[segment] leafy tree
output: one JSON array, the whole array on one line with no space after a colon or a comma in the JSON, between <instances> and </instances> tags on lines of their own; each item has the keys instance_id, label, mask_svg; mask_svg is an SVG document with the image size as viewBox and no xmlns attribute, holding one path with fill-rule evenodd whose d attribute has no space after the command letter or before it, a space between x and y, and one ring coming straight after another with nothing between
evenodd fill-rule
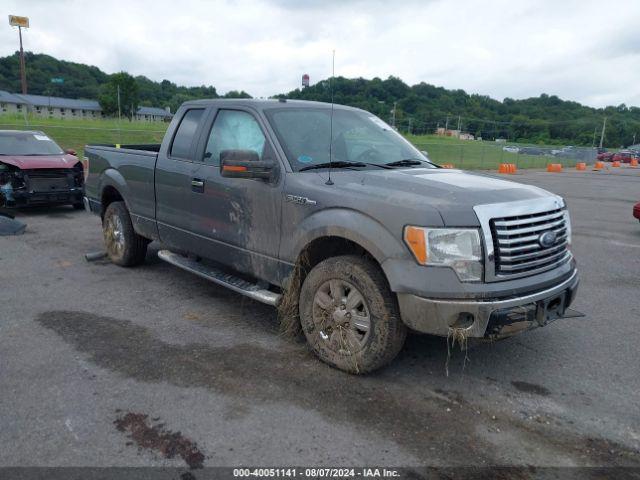
<instances>
[{"instance_id":1,"label":"leafy tree","mask_svg":"<svg viewBox=\"0 0 640 480\"><path fill-rule=\"evenodd\" d=\"M243 90L241 91L233 90L228 92L222 97L225 98L252 98L252 96Z\"/></svg>"},{"instance_id":2,"label":"leafy tree","mask_svg":"<svg viewBox=\"0 0 640 480\"><path fill-rule=\"evenodd\" d=\"M140 100L139 95L139 87L135 78L125 72L120 72L110 76L108 83L101 86L98 99L104 115L113 116L118 115L118 91L119 89L120 107L121 115L132 119L138 108Z\"/></svg>"}]
</instances>

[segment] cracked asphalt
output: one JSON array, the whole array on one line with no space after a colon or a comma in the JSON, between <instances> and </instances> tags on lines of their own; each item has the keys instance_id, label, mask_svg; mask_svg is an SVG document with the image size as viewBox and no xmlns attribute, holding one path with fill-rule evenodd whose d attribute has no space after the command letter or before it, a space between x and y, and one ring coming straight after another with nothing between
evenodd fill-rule
<instances>
[{"instance_id":1,"label":"cracked asphalt","mask_svg":"<svg viewBox=\"0 0 640 480\"><path fill-rule=\"evenodd\" d=\"M531 171L514 175L514 180L541 186L566 197L573 221L573 250L579 262L581 285L574 307L587 317L565 319L505 341L473 345L466 354L453 349L446 377L447 345L443 338L412 335L393 365L366 377L349 376L318 362L302 343L279 336L275 310L247 299L162 262L155 256L158 246L152 243L145 266L127 270L103 261L87 263L82 254L103 249L99 218L64 207L20 211L18 217L29 225L24 236L0 237L0 466L188 466L190 457L206 467L244 465L278 466L293 465L485 466L490 465L582 466L640 465L640 223L631 216L632 205L640 199L640 172L626 168L602 173L569 171L559 174ZM123 419L135 419L127 431Z\"/></svg>"}]
</instances>

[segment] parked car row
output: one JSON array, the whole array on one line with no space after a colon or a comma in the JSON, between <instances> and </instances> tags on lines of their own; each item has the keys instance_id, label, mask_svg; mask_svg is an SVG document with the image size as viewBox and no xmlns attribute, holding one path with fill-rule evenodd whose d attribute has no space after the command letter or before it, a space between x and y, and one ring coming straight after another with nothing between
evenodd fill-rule
<instances>
[{"instance_id":1,"label":"parked car row","mask_svg":"<svg viewBox=\"0 0 640 480\"><path fill-rule=\"evenodd\" d=\"M617 161L623 163L631 163L631 160L636 159L636 160L640 159L640 152L635 150L625 149L615 152L605 151L597 155L597 160L601 161L612 162Z\"/></svg>"}]
</instances>

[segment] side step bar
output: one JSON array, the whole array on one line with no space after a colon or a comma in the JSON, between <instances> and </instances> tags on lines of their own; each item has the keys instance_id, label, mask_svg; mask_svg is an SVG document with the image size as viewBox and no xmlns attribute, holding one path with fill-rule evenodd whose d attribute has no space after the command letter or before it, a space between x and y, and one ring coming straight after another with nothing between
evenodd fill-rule
<instances>
[{"instance_id":1,"label":"side step bar","mask_svg":"<svg viewBox=\"0 0 640 480\"><path fill-rule=\"evenodd\" d=\"M205 279L216 283L255 300L269 305L276 306L282 295L267 290L256 284L252 283L230 274L210 265L206 265L187 257L175 253L168 250L161 250L157 252L159 258L173 265L197 275Z\"/></svg>"}]
</instances>

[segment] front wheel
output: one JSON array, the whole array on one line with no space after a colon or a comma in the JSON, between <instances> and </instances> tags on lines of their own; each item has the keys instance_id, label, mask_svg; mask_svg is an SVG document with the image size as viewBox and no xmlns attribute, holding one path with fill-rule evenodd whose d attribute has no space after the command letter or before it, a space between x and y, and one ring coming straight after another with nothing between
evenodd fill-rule
<instances>
[{"instance_id":1,"label":"front wheel","mask_svg":"<svg viewBox=\"0 0 640 480\"><path fill-rule=\"evenodd\" d=\"M103 234L107 253L111 261L118 265L127 267L138 265L144 262L147 250L148 240L141 236L135 233L128 211L123 201L113 202L106 209L103 220Z\"/></svg>"},{"instance_id":2,"label":"front wheel","mask_svg":"<svg viewBox=\"0 0 640 480\"><path fill-rule=\"evenodd\" d=\"M408 331L400 318L396 300L378 266L368 259L359 256L347 255L326 259L315 266L305 279L301 289L299 305L302 329L311 347L321 360L344 371L361 374L373 371L391 362L402 348Z\"/></svg>"}]
</instances>

